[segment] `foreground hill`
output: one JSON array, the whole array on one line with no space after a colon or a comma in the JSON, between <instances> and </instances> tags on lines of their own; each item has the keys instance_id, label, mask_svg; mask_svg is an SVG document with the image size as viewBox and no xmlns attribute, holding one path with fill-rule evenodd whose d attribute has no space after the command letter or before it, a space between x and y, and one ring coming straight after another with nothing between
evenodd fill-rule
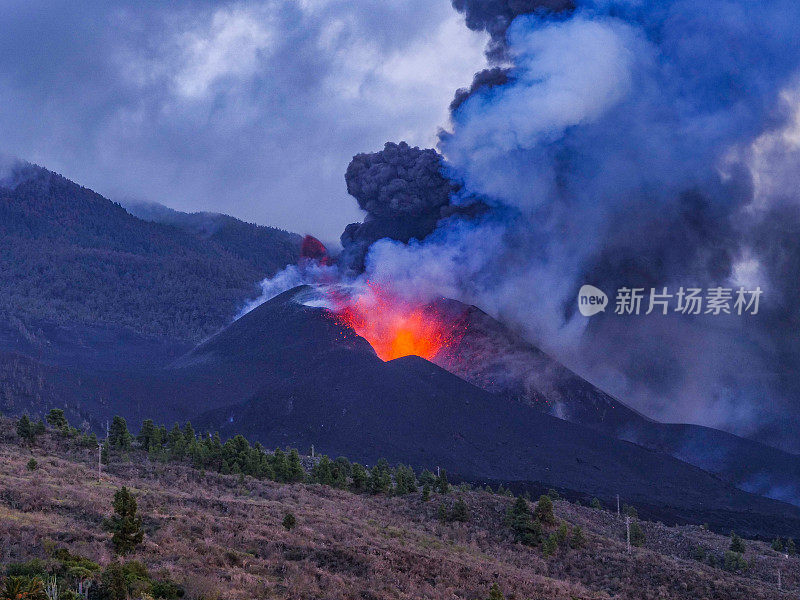
<instances>
[{"instance_id":1,"label":"foreground hill","mask_svg":"<svg viewBox=\"0 0 800 600\"><path fill-rule=\"evenodd\" d=\"M140 560L153 575L182 584L188 599L315 598L347 599L486 598L494 582L507 598L543 600L698 600L789 600L800 592L800 559L775 552L765 543L746 540L745 565L734 571L708 565L708 556L723 556L731 541L698 527L673 527L642 521L645 543L626 554L623 523L614 513L556 500L554 516L572 532L579 525L586 541L576 548L562 543L547 557L541 548L516 543L504 516L514 499L482 491L456 489L447 494L433 493L427 502L418 491L403 496L358 494L320 484L286 484L196 470L186 464L150 462L140 450L112 456L101 483L96 478L96 449L80 449L74 441L53 432L41 436L30 450L21 446L8 419L0 419L0 576L8 564L47 558L48 548L61 547L105 566L112 560L110 537L101 524L110 513L113 493L125 484L136 495L146 531L143 545L125 560ZM437 517L441 503L451 508L459 498L467 504L467 522L444 522ZM288 531L281 524L288 512L295 514L297 526ZM39 464L35 471L25 467L33 456ZM776 585L780 569L782 592Z\"/></svg>"},{"instance_id":2,"label":"foreground hill","mask_svg":"<svg viewBox=\"0 0 800 600\"><path fill-rule=\"evenodd\" d=\"M121 206L44 168L20 162L0 180L0 282L0 348L18 350L56 362L80 354L79 349L88 346L95 349L105 344L108 354L134 346L141 337L195 343L230 321L247 300L258 294L257 282L287 264L298 260L300 237L277 230L265 230L230 219L218 233L219 239L204 237L177 227L141 220L126 212Z\"/></svg>"}]
</instances>

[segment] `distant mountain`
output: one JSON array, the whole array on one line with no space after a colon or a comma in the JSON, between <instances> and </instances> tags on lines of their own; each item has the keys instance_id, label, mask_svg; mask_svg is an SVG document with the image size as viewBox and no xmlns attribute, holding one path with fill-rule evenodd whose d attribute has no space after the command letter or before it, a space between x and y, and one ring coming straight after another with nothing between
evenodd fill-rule
<instances>
[{"instance_id":1,"label":"distant mountain","mask_svg":"<svg viewBox=\"0 0 800 600\"><path fill-rule=\"evenodd\" d=\"M76 356L81 348L92 350L86 340L104 338L110 356L116 345L127 346L131 336L169 340L179 345L199 341L228 323L245 303L259 293L257 282L298 259L300 237L283 231L250 225L219 214L210 218L215 230L203 233L181 223L172 225L141 220L102 196L44 168L19 161L0 181L0 349L17 350L57 362L64 355ZM68 350L60 352L59 339ZM153 358L160 361L161 353L156 352Z\"/></svg>"},{"instance_id":2,"label":"distant mountain","mask_svg":"<svg viewBox=\"0 0 800 600\"><path fill-rule=\"evenodd\" d=\"M248 223L224 214L208 212L187 213L175 210L156 203L136 201L123 201L122 205L133 215L143 220L153 222L171 225L206 240L227 251L235 257L271 275L287 265L287 262L296 262L302 237L277 228Z\"/></svg>"}]
</instances>

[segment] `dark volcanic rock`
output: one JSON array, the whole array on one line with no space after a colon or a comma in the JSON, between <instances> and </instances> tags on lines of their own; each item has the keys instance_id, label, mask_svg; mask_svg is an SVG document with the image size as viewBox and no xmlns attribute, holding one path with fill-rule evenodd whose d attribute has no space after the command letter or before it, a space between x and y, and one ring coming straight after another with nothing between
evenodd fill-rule
<instances>
[{"instance_id":1,"label":"dark volcanic rock","mask_svg":"<svg viewBox=\"0 0 800 600\"><path fill-rule=\"evenodd\" d=\"M659 423L646 417L582 378L478 308L443 299L433 304L436 312L458 322L458 328L466 333L454 343L442 349L433 360L445 369L486 390L512 400L519 400L555 416L646 447L664 452L717 475L743 489L800 505L800 459L796 456L772 447L722 431L696 425Z\"/></svg>"}]
</instances>

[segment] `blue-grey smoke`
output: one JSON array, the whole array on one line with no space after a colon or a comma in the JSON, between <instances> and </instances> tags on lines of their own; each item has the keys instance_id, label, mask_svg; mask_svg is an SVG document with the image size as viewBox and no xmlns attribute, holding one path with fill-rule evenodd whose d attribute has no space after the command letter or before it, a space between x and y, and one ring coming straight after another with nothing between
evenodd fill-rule
<instances>
[{"instance_id":1,"label":"blue-grey smoke","mask_svg":"<svg viewBox=\"0 0 800 600\"><path fill-rule=\"evenodd\" d=\"M445 219L427 239L406 243L385 239L373 244L366 260L367 275L433 294L443 294L470 302L526 330L527 336L608 390L655 417L708 424L759 437L792 448L792 424L781 416L800 413L799 387L790 374L800 369L800 346L797 339L800 248L800 191L796 184L800 137L797 118L800 65L800 3L790 0L626 0L579 1L563 10L535 12L511 16L498 33L490 28L493 6L500 18L508 18L508 2L456 2L473 28L485 28L494 36L490 53L503 68L456 97L450 127L441 133L439 149L446 161L447 174L461 187L455 203L479 197L494 209L472 221ZM612 295L620 287L762 287L761 312L756 316L613 315L611 310L587 320L574 311L577 291L584 282L594 284ZM470 19L475 4L480 4L482 20Z\"/></svg>"}]
</instances>

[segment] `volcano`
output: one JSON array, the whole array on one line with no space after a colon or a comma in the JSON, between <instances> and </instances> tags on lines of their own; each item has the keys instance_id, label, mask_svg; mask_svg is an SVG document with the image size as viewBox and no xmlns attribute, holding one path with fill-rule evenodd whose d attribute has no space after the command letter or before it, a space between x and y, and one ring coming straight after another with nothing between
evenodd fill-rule
<instances>
[{"instance_id":1,"label":"volcano","mask_svg":"<svg viewBox=\"0 0 800 600\"><path fill-rule=\"evenodd\" d=\"M502 326L476 308L442 299L417 314L441 320L408 333L444 332L430 361L412 354L384 361L374 347L332 307L331 294L303 285L265 302L163 369L73 375L75 396L100 419L119 413L135 424L148 417L166 423L191 420L195 427L231 436L240 433L269 447L312 447L331 456L343 455L371 466L381 458L422 468L444 467L454 478L539 493L552 486L569 497L587 500L595 495L610 504L618 493L625 502L636 505L643 516L668 522L708 523L716 529L756 536L800 536L800 508L742 490L722 478L656 447L658 429L647 431L653 447L621 439L602 428L628 423L638 414L564 369L565 380L586 393L568 396L578 414L596 414L595 421L575 422L558 418L523 394L511 393L511 381L500 380L501 363L494 359L480 362L477 347L491 338L489 332L508 334ZM732 436L708 430L705 440L720 439L723 451ZM773 450L739 441L761 458ZM403 308L398 331L406 331L408 313ZM64 373L54 372L47 375L56 381ZM640 423L651 423L639 415Z\"/></svg>"},{"instance_id":2,"label":"volcano","mask_svg":"<svg viewBox=\"0 0 800 600\"><path fill-rule=\"evenodd\" d=\"M380 458L412 464L415 468L445 468L457 477L475 482L501 482L532 490L554 487L584 498L594 495L610 501L617 493L651 517L677 521L708 522L721 529L732 527L766 535L800 530L800 509L742 491L701 469L676 458L606 434L591 427L556 418L520 399L489 392L416 355L383 361L369 342L328 308L329 297L303 285L269 300L190 352L164 372L172 387L171 407L184 415L191 404L197 412L207 407L192 423L230 436L239 432L270 447L290 445L317 449L332 456L341 454L370 465ZM438 310L474 310L448 301Z\"/></svg>"}]
</instances>

